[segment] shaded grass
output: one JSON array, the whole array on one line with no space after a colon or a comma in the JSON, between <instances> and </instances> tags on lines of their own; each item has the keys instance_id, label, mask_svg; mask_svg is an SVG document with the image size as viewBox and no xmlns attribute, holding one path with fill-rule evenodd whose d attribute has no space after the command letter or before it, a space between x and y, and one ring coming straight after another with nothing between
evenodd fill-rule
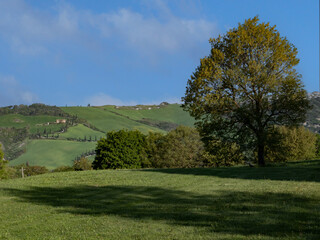
<instances>
[{"instance_id":1,"label":"shaded grass","mask_svg":"<svg viewBox=\"0 0 320 240\"><path fill-rule=\"evenodd\" d=\"M320 160L314 160L310 161L291 162L284 164L274 164L267 167L261 168L263 167L250 168L245 166L229 167L197 169L147 169L143 171L159 172L167 174L180 174L193 175L216 176L222 178L252 179L259 180L303 181L309 181L320 182Z\"/></svg>"},{"instance_id":2,"label":"shaded grass","mask_svg":"<svg viewBox=\"0 0 320 240\"><path fill-rule=\"evenodd\" d=\"M44 166L51 170L59 166L72 166L74 158L84 152L95 149L96 145L96 142L80 142L60 140L32 140L27 146L27 151L26 153L11 161L8 163L12 166L21 164L25 164L27 162L32 165Z\"/></svg>"},{"instance_id":3,"label":"shaded grass","mask_svg":"<svg viewBox=\"0 0 320 240\"><path fill-rule=\"evenodd\" d=\"M0 210L0 219L3 229L0 228L0 238L7 239L171 239L320 239L320 182L311 180L312 169L318 165L309 163L310 169L304 169L305 179L283 176L289 173L291 168L301 166L297 164L287 166L287 171L277 170L278 167L252 168L189 169L198 174L187 174L182 170L175 169L176 173L163 171L119 170L58 173L0 182L0 202L3 206ZM274 180L258 178L262 170L268 171L275 168L273 179L290 179L295 181Z\"/></svg>"}]
</instances>

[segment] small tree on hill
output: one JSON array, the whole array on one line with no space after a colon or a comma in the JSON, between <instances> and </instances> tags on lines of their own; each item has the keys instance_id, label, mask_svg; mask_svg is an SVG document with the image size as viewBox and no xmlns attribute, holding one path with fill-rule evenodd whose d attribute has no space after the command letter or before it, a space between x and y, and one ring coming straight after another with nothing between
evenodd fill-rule
<instances>
[{"instance_id":1,"label":"small tree on hill","mask_svg":"<svg viewBox=\"0 0 320 240\"><path fill-rule=\"evenodd\" d=\"M224 141L235 142L240 145L242 149L250 149L257 152L259 166L265 165L265 151L267 136L274 125L284 125L288 126L297 125L305 121L305 116L310 106L306 92L301 81L301 77L294 68L299 62L297 49L272 26L267 23L258 23L259 19L255 17L246 21L224 35L214 39L210 39L211 47L210 55L202 59L199 66L188 81L183 107L197 120L197 126L204 138L219 138Z\"/></svg>"}]
</instances>

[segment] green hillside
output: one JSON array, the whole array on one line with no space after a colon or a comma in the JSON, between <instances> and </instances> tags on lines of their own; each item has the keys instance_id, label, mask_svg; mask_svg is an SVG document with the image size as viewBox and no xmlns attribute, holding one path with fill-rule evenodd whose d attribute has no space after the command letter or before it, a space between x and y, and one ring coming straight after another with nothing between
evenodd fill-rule
<instances>
[{"instance_id":1,"label":"green hillside","mask_svg":"<svg viewBox=\"0 0 320 240\"><path fill-rule=\"evenodd\" d=\"M172 239L263 240L287 240L320 239L320 161L313 161L306 165L298 163L280 167L275 166L262 168L236 167L209 169L115 170L52 173L19 179L0 181L0 239L62 239L93 240L100 239L127 240L131 239L152 240Z\"/></svg>"},{"instance_id":2,"label":"green hillside","mask_svg":"<svg viewBox=\"0 0 320 240\"><path fill-rule=\"evenodd\" d=\"M86 120L97 128L105 132L124 129L132 130L134 129L139 130L144 133L148 133L150 131L164 132L163 130L143 124L120 115L115 114L102 108L92 107L62 107L63 110L69 114L78 116L78 117Z\"/></svg>"},{"instance_id":3,"label":"green hillside","mask_svg":"<svg viewBox=\"0 0 320 240\"><path fill-rule=\"evenodd\" d=\"M27 161L31 165L45 166L49 169L53 169L59 166L67 165L71 166L75 157L79 155L84 152L95 149L97 143L93 142L80 142L61 140L33 140L27 145L27 149L26 153L11 161L8 163L12 166L21 164L25 164Z\"/></svg>"},{"instance_id":4,"label":"green hillside","mask_svg":"<svg viewBox=\"0 0 320 240\"><path fill-rule=\"evenodd\" d=\"M59 124L54 124L56 120L60 117L52 116L26 116L18 114L6 114L8 115L4 115L0 116L0 127L5 127L5 128L9 127L22 128L26 127L29 128L29 132L32 133L37 133L38 130L41 134L46 128L46 130L54 132L59 130L62 126ZM53 124L47 125L49 123L53 123Z\"/></svg>"},{"instance_id":5,"label":"green hillside","mask_svg":"<svg viewBox=\"0 0 320 240\"><path fill-rule=\"evenodd\" d=\"M73 138L74 139L83 139L86 137L88 140L90 136L93 140L95 139L99 140L101 137L105 137L106 135L106 134L101 132L95 131L87 127L82 124L77 124L79 125L68 128L67 132L60 134L59 137L61 139Z\"/></svg>"},{"instance_id":6,"label":"green hillside","mask_svg":"<svg viewBox=\"0 0 320 240\"><path fill-rule=\"evenodd\" d=\"M104 106L103 108L110 111L129 117L131 119L137 120L146 119L150 119L160 121L171 122L180 125L193 126L194 120L190 115L181 108L179 104L168 104L170 105L159 106L155 105L151 106L145 106L123 107L119 107L117 108L113 106Z\"/></svg>"}]
</instances>

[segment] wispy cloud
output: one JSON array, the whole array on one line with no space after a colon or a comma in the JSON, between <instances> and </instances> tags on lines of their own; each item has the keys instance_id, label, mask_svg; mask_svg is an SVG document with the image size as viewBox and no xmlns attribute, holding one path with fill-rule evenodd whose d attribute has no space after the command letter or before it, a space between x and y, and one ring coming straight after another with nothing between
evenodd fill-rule
<instances>
[{"instance_id":1,"label":"wispy cloud","mask_svg":"<svg viewBox=\"0 0 320 240\"><path fill-rule=\"evenodd\" d=\"M133 101L124 101L119 99L103 93L98 93L98 94L88 97L85 100L84 105L90 104L92 106L114 105L119 106L134 106L139 104L148 105L157 105L161 103L161 102L176 103L181 103L181 98L175 97L164 97L164 98L160 100L148 101L139 101L141 102Z\"/></svg>"},{"instance_id":2,"label":"wispy cloud","mask_svg":"<svg viewBox=\"0 0 320 240\"><path fill-rule=\"evenodd\" d=\"M120 106L126 106L137 105L137 102L131 101L128 102L115 98L103 93L98 93L98 94L86 98L85 100L85 104L89 104L93 106L113 105Z\"/></svg>"},{"instance_id":3,"label":"wispy cloud","mask_svg":"<svg viewBox=\"0 0 320 240\"><path fill-rule=\"evenodd\" d=\"M44 10L37 9L29 5L22 0L5 0L0 2L0 35L10 43L13 50L21 54L35 55L45 53L50 50L49 44L81 44L86 45L86 42L91 42L87 39L95 39L96 43L112 50L112 42L122 42L121 46L131 50L135 49L139 53L148 55L163 51L170 53L180 51L188 52L198 47L199 42L205 42L214 34L218 31L216 23L210 22L204 19L188 19L175 16L166 5L164 1L155 1L156 11L160 12L161 17L150 16L124 8L114 12L107 12L98 14L88 11L79 10L72 6L63 2L59 2L55 7L55 11L48 12Z\"/></svg>"},{"instance_id":4,"label":"wispy cloud","mask_svg":"<svg viewBox=\"0 0 320 240\"><path fill-rule=\"evenodd\" d=\"M26 91L22 85L12 76L0 76L0 86L1 84L0 93L0 106L14 105L17 104L30 104L35 102L38 101L38 97L33 93L27 90Z\"/></svg>"}]
</instances>

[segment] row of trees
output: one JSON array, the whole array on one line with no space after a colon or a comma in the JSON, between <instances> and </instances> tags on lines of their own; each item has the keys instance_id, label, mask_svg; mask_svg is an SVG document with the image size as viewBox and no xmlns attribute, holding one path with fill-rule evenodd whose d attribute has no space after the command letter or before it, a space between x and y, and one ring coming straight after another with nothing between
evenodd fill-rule
<instances>
[{"instance_id":1,"label":"row of trees","mask_svg":"<svg viewBox=\"0 0 320 240\"><path fill-rule=\"evenodd\" d=\"M166 135L158 133L151 133L145 135L138 131L128 131L124 130L108 132L106 138L102 138L97 144L96 151L96 157L92 164L93 169L145 168L184 168L207 167L230 166L248 161L254 162L258 155L258 150L254 151L243 151L240 146L233 142L222 141L221 139L213 139L202 141L199 132L193 128L180 126ZM280 127L274 127L272 133L269 134L266 141L266 158L267 162L285 162L291 160L302 160L311 159L315 157L320 148L316 135L303 127L294 128Z\"/></svg>"}]
</instances>

